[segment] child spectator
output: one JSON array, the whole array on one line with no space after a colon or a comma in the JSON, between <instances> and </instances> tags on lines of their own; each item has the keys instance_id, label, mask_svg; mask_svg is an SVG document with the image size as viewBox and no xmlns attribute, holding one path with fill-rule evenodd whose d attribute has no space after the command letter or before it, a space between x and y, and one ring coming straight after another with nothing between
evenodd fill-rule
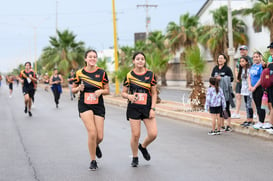
<instances>
[{"instance_id":1,"label":"child spectator","mask_svg":"<svg viewBox=\"0 0 273 181\"><path fill-rule=\"evenodd\" d=\"M210 135L219 135L220 133L221 124L220 119L220 115L226 108L226 101L222 90L219 86L219 84L217 78L213 77L212 76L209 80L210 86L207 91L206 97L205 110L210 112L212 119L212 130L207 134ZM215 132L216 121L217 119L217 129Z\"/></svg>"}]
</instances>

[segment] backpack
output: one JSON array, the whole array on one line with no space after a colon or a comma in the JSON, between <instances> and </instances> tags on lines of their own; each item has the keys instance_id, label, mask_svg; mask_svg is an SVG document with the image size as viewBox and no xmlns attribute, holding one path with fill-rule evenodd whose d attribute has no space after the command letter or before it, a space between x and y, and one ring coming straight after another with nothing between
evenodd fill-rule
<instances>
[{"instance_id":1,"label":"backpack","mask_svg":"<svg viewBox=\"0 0 273 181\"><path fill-rule=\"evenodd\" d=\"M264 88L268 88L272 86L273 86L273 70L269 68L265 68L262 72L260 82L261 80L261 86Z\"/></svg>"}]
</instances>

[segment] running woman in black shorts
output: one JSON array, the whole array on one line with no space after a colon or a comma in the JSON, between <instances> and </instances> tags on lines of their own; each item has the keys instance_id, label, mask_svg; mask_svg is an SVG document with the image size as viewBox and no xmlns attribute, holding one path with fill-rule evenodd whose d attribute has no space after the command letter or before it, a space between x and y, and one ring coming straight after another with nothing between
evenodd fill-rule
<instances>
[{"instance_id":1,"label":"running woman in black shorts","mask_svg":"<svg viewBox=\"0 0 273 181\"><path fill-rule=\"evenodd\" d=\"M157 126L155 116L155 108L157 96L156 86L157 82L154 73L145 67L146 61L144 53L140 52L136 52L133 56L134 69L129 72L125 78L123 86L122 97L128 99L127 118L130 122L131 130L131 149L133 154L133 158L131 164L132 167L138 167L138 149L142 152L143 156L147 161L150 160L150 155L146 149L149 144L156 139L157 135ZM143 120L147 130L147 135L142 144L139 141L141 129L141 120Z\"/></svg>"},{"instance_id":2,"label":"running woman in black shorts","mask_svg":"<svg viewBox=\"0 0 273 181\"><path fill-rule=\"evenodd\" d=\"M27 113L28 111L29 116L32 116L31 109L32 103L32 99L34 95L34 82L38 81L37 80L35 73L31 68L31 64L30 62L26 62L25 65L25 70L22 70L20 73L20 81L23 85L23 90L25 106L24 112Z\"/></svg>"},{"instance_id":3,"label":"running woman in black shorts","mask_svg":"<svg viewBox=\"0 0 273 181\"><path fill-rule=\"evenodd\" d=\"M97 166L96 157L101 158L102 154L98 144L103 141L104 127L105 109L104 105L103 96L109 94L109 90L108 79L106 72L102 69L96 66L97 58L97 52L94 50L88 50L85 55L86 66L76 72L76 74L72 88L72 91L74 94L80 91L80 97L78 103L78 109L82 120L87 130L88 136L88 145L91 161L89 169L92 170L96 170Z\"/></svg>"}]
</instances>

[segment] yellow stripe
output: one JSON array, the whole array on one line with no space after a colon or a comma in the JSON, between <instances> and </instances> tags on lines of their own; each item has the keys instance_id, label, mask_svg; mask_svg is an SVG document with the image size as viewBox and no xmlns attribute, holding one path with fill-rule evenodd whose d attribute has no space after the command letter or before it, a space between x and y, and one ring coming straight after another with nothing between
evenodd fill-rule
<instances>
[{"instance_id":1,"label":"yellow stripe","mask_svg":"<svg viewBox=\"0 0 273 181\"><path fill-rule=\"evenodd\" d=\"M102 82L98 82L90 79L91 78L85 75L81 72L79 72L79 75L78 75L80 79L81 79L87 83L91 85L93 85L97 87L102 88L103 85Z\"/></svg>"}]
</instances>

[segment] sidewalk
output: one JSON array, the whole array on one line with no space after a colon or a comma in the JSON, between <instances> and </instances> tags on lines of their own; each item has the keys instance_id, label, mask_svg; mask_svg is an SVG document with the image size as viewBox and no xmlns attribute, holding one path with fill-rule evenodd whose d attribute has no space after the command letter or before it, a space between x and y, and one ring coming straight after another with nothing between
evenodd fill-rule
<instances>
[{"instance_id":1,"label":"sidewalk","mask_svg":"<svg viewBox=\"0 0 273 181\"><path fill-rule=\"evenodd\" d=\"M210 115L208 112L196 111L192 111L190 106L182 103L170 101L162 100L162 102L156 105L156 114L162 116L192 123L208 127L208 131L210 130L211 126L211 122ZM241 119L231 119L231 124L234 132L236 132L252 136L257 136L263 138L268 139L273 141L273 135L269 134L269 133L262 129L257 130L251 127L247 128L244 128L239 125L246 120L246 112L244 111L240 111ZM122 107L127 107L127 100L122 98L120 95L115 95L111 94L111 95L104 96L104 101L105 103L114 105ZM265 119L268 120L268 117Z\"/></svg>"}]
</instances>

